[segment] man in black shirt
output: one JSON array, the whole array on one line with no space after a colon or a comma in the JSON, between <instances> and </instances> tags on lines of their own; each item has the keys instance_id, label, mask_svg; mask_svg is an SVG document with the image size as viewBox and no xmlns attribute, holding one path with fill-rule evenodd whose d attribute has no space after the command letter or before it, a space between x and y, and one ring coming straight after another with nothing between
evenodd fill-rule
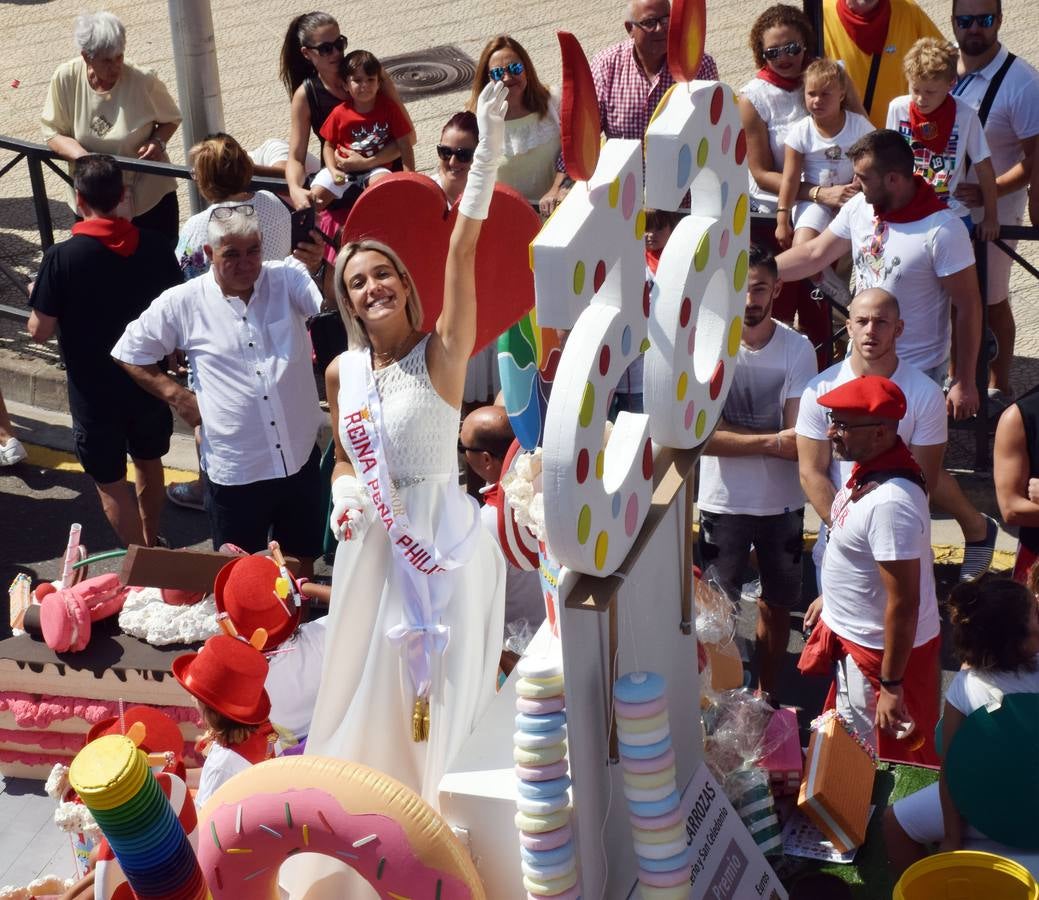
<instances>
[{"instance_id":1,"label":"man in black shirt","mask_svg":"<svg viewBox=\"0 0 1039 900\"><path fill-rule=\"evenodd\" d=\"M72 238L47 249L28 304L32 309L28 329L34 341L45 342L61 327L58 339L65 359L76 455L87 473L94 479L105 514L123 544L155 545L165 496L162 457L168 451L173 424L170 407L139 387L110 357L111 350L129 322L137 318L161 292L183 280L180 268L165 236L135 226L116 212L123 196L122 175L111 156L91 154L77 160L75 175L76 202L83 219L72 227ZM135 490L126 480L128 452L135 464Z\"/></svg>"}]
</instances>

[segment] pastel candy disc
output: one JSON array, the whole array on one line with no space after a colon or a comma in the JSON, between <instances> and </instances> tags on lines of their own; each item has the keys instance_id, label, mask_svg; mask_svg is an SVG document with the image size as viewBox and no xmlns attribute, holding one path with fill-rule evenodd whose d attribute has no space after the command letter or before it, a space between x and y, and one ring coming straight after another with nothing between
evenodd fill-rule
<instances>
[{"instance_id":1,"label":"pastel candy disc","mask_svg":"<svg viewBox=\"0 0 1039 900\"><path fill-rule=\"evenodd\" d=\"M541 699L562 695L563 683L561 675L544 681L535 681L525 678L518 679L516 683L516 692L521 697L535 699Z\"/></svg>"},{"instance_id":2,"label":"pastel candy disc","mask_svg":"<svg viewBox=\"0 0 1039 900\"><path fill-rule=\"evenodd\" d=\"M646 817L661 816L677 808L680 804L680 796L676 790L669 796L657 801L629 801L629 811L632 815Z\"/></svg>"},{"instance_id":3,"label":"pastel candy disc","mask_svg":"<svg viewBox=\"0 0 1039 900\"><path fill-rule=\"evenodd\" d=\"M515 716L515 725L517 729L532 732L550 731L563 727L566 723L566 716L561 712L548 713L550 714L535 715L520 713Z\"/></svg>"},{"instance_id":4,"label":"pastel candy disc","mask_svg":"<svg viewBox=\"0 0 1039 900\"><path fill-rule=\"evenodd\" d=\"M668 872L684 868L687 873L691 864L693 851L691 846L684 846L681 852L672 857L665 859L652 859L639 857L639 868L651 872Z\"/></svg>"},{"instance_id":5,"label":"pastel candy disc","mask_svg":"<svg viewBox=\"0 0 1039 900\"><path fill-rule=\"evenodd\" d=\"M663 677L656 673L648 672L636 672L626 674L616 681L614 689L614 697L626 703L641 703L657 699L665 694L666 685Z\"/></svg>"},{"instance_id":6,"label":"pastel candy disc","mask_svg":"<svg viewBox=\"0 0 1039 900\"><path fill-rule=\"evenodd\" d=\"M637 828L632 828L632 834L633 840L639 843L668 843L679 840L684 840L686 833L684 823L680 822L670 827L657 830L645 830Z\"/></svg>"},{"instance_id":7,"label":"pastel candy disc","mask_svg":"<svg viewBox=\"0 0 1039 900\"><path fill-rule=\"evenodd\" d=\"M541 765L517 765L514 770L517 778L527 782L540 782L552 780L566 776L568 772L567 760L563 759L553 763Z\"/></svg>"},{"instance_id":8,"label":"pastel candy disc","mask_svg":"<svg viewBox=\"0 0 1039 900\"><path fill-rule=\"evenodd\" d=\"M632 815L629 816L632 827L637 829L652 830L664 829L684 821L680 808L676 808L662 815L651 817Z\"/></svg>"},{"instance_id":9,"label":"pastel candy disc","mask_svg":"<svg viewBox=\"0 0 1039 900\"><path fill-rule=\"evenodd\" d=\"M679 839L671 842L654 844L642 843L635 840L634 847L636 855L641 858L657 860L666 859L682 852L687 846L684 836Z\"/></svg>"},{"instance_id":10,"label":"pastel candy disc","mask_svg":"<svg viewBox=\"0 0 1039 900\"><path fill-rule=\"evenodd\" d=\"M618 723L617 733L620 742L628 745L637 746L643 746L655 744L666 738L670 735L669 725L666 724L650 731L642 732L631 732L624 730Z\"/></svg>"},{"instance_id":11,"label":"pastel candy disc","mask_svg":"<svg viewBox=\"0 0 1039 900\"><path fill-rule=\"evenodd\" d=\"M533 749L551 747L562 743L566 738L566 728L560 728L552 731L542 732L528 732L521 730L514 732L513 738L514 746L526 749Z\"/></svg>"},{"instance_id":12,"label":"pastel candy disc","mask_svg":"<svg viewBox=\"0 0 1039 900\"><path fill-rule=\"evenodd\" d=\"M572 829L568 822L555 830L540 832L521 831L520 836L521 847L538 852L557 849L570 842L572 838Z\"/></svg>"},{"instance_id":13,"label":"pastel candy disc","mask_svg":"<svg viewBox=\"0 0 1039 900\"><path fill-rule=\"evenodd\" d=\"M551 866L574 858L574 849L572 841L568 839L566 843L552 849L537 851L521 845L521 859L534 865Z\"/></svg>"},{"instance_id":14,"label":"pastel candy disc","mask_svg":"<svg viewBox=\"0 0 1039 900\"><path fill-rule=\"evenodd\" d=\"M569 874L559 878L542 880L523 876L523 882L524 888L531 893L554 896L574 886L577 880L577 873L574 869Z\"/></svg>"},{"instance_id":15,"label":"pastel candy disc","mask_svg":"<svg viewBox=\"0 0 1039 900\"><path fill-rule=\"evenodd\" d=\"M535 781L518 780L516 785L518 794L523 797L539 799L565 794L571 785L571 779L565 775L561 777L547 780Z\"/></svg>"},{"instance_id":16,"label":"pastel candy disc","mask_svg":"<svg viewBox=\"0 0 1039 900\"><path fill-rule=\"evenodd\" d=\"M688 900L689 894L689 887L687 883L688 877L686 877L682 884L671 887L656 887L648 885L640 884L639 890L642 900Z\"/></svg>"},{"instance_id":17,"label":"pastel candy disc","mask_svg":"<svg viewBox=\"0 0 1039 900\"><path fill-rule=\"evenodd\" d=\"M545 679L563 675L561 658L548 656L524 656L516 663L516 670L521 678Z\"/></svg>"},{"instance_id":18,"label":"pastel candy disc","mask_svg":"<svg viewBox=\"0 0 1039 900\"><path fill-rule=\"evenodd\" d=\"M624 771L623 776L624 784L634 789L647 789L659 787L666 784L675 784L676 774L676 766L671 766L657 772L641 774Z\"/></svg>"},{"instance_id":19,"label":"pastel candy disc","mask_svg":"<svg viewBox=\"0 0 1039 900\"><path fill-rule=\"evenodd\" d=\"M685 866L670 871L662 872L653 872L640 867L638 871L639 886L660 887L674 887L680 885L687 885L689 877L689 867Z\"/></svg>"},{"instance_id":20,"label":"pastel candy disc","mask_svg":"<svg viewBox=\"0 0 1039 900\"><path fill-rule=\"evenodd\" d=\"M671 738L669 733L664 739L652 744L640 745L630 744L623 741L619 741L619 751L622 758L643 759L647 759L656 757L664 753L671 748Z\"/></svg>"},{"instance_id":21,"label":"pastel candy disc","mask_svg":"<svg viewBox=\"0 0 1039 900\"><path fill-rule=\"evenodd\" d=\"M545 865L531 864L525 860L521 860L521 868L524 876L541 881L547 881L565 878L576 868L576 859L571 855L568 859L553 865Z\"/></svg>"},{"instance_id":22,"label":"pastel candy disc","mask_svg":"<svg viewBox=\"0 0 1039 900\"><path fill-rule=\"evenodd\" d=\"M581 900L581 888L576 883L573 887L558 894L548 897L542 894L527 893L527 900Z\"/></svg>"},{"instance_id":23,"label":"pastel candy disc","mask_svg":"<svg viewBox=\"0 0 1039 900\"><path fill-rule=\"evenodd\" d=\"M616 719L618 730L623 730L626 734L651 732L663 727L669 727L669 718L667 709L657 714L649 717L632 719L618 715Z\"/></svg>"},{"instance_id":24,"label":"pastel candy disc","mask_svg":"<svg viewBox=\"0 0 1039 900\"><path fill-rule=\"evenodd\" d=\"M623 761L623 771L635 774L644 774L659 771L675 764L675 757L673 749L668 749L659 756L642 759L636 759L628 758Z\"/></svg>"},{"instance_id":25,"label":"pastel candy disc","mask_svg":"<svg viewBox=\"0 0 1039 900\"><path fill-rule=\"evenodd\" d=\"M631 719L646 718L660 713L668 708L667 697L661 696L654 700L641 703L628 703L618 699L614 700L614 707L617 716Z\"/></svg>"},{"instance_id":26,"label":"pastel candy disc","mask_svg":"<svg viewBox=\"0 0 1039 900\"><path fill-rule=\"evenodd\" d=\"M565 808L569 805L569 796L566 792L555 796L539 799L520 797L516 799L516 808L524 813L542 815L549 814Z\"/></svg>"},{"instance_id":27,"label":"pastel candy disc","mask_svg":"<svg viewBox=\"0 0 1039 900\"><path fill-rule=\"evenodd\" d=\"M568 824L570 816L569 810L561 810L556 812L542 815L517 812L514 817L514 823L518 830L536 834L556 830Z\"/></svg>"},{"instance_id":28,"label":"pastel candy disc","mask_svg":"<svg viewBox=\"0 0 1039 900\"><path fill-rule=\"evenodd\" d=\"M529 749L518 747L513 747L513 758L515 762L523 766L539 766L554 763L563 759L566 754L566 743L560 743L548 747Z\"/></svg>"},{"instance_id":29,"label":"pastel candy disc","mask_svg":"<svg viewBox=\"0 0 1039 900\"><path fill-rule=\"evenodd\" d=\"M623 789L625 796L629 802L654 802L668 798L676 789L675 781L671 780L669 782L655 788L640 789L631 787L625 784Z\"/></svg>"},{"instance_id":30,"label":"pastel candy disc","mask_svg":"<svg viewBox=\"0 0 1039 900\"><path fill-rule=\"evenodd\" d=\"M517 712L532 715L543 715L556 712L562 712L565 708L565 698L561 695L537 699L522 696L518 696L515 703Z\"/></svg>"}]
</instances>

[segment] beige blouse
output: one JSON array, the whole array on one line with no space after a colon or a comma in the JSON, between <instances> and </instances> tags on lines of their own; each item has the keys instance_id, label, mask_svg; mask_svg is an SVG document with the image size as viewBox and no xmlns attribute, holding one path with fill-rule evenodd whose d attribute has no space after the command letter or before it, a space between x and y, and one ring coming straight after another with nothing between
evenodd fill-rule
<instances>
[{"instance_id":1,"label":"beige blouse","mask_svg":"<svg viewBox=\"0 0 1039 900\"><path fill-rule=\"evenodd\" d=\"M41 117L44 140L60 135L75 138L87 151L136 158L138 148L150 137L156 124L181 123L181 113L165 85L152 70L143 70L126 61L119 79L110 92L96 92L88 83L86 63L81 56L59 66L52 77ZM167 193L176 190L176 179L125 171L124 176L129 202L128 218L150 211ZM74 193L69 203L75 209Z\"/></svg>"}]
</instances>

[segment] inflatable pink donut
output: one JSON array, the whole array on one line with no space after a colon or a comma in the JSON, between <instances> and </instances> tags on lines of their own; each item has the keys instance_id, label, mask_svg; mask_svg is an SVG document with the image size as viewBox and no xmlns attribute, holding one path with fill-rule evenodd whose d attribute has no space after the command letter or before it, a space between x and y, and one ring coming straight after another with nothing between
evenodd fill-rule
<instances>
[{"instance_id":1,"label":"inflatable pink donut","mask_svg":"<svg viewBox=\"0 0 1039 900\"><path fill-rule=\"evenodd\" d=\"M466 850L443 819L413 791L383 773L343 760L313 756L281 757L263 762L225 781L200 811L198 859L214 900L266 900L279 896L277 883L280 864L296 853L319 853L344 862L368 881L382 899L427 897L448 900L486 900L485 890Z\"/></svg>"}]
</instances>

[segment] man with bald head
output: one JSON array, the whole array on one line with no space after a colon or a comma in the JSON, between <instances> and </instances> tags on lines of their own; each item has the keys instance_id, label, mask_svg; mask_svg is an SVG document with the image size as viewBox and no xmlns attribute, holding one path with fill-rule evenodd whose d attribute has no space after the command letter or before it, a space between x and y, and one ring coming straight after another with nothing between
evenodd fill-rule
<instances>
[{"instance_id":1,"label":"man with bald head","mask_svg":"<svg viewBox=\"0 0 1039 900\"><path fill-rule=\"evenodd\" d=\"M513 430L504 407L489 405L473 410L462 422L458 451L464 454L468 466L487 483L480 491L483 502L481 513L483 525L497 541L501 541L498 524L498 509L502 502L500 482L505 457L514 440ZM539 575L536 570L523 570L513 565L507 558L506 582L505 637L509 637L511 625L513 630L519 627L521 620L526 620L532 632L536 631L547 613L541 593Z\"/></svg>"},{"instance_id":2,"label":"man with bald head","mask_svg":"<svg viewBox=\"0 0 1039 900\"><path fill-rule=\"evenodd\" d=\"M898 432L924 473L932 503L955 517L967 537L975 539L967 544L960 578L971 581L987 570L992 558L992 544L987 540L990 532L995 539L996 523L976 510L942 464L947 438L947 413L942 389L919 370L898 358L895 344L903 329L898 300L883 288L869 288L855 296L849 308L848 330L851 341L851 355L813 378L802 396L796 426L800 480L806 495L827 527L834 495L847 482L852 466L833 457L824 407L819 406L817 397L861 375L881 375L894 381L906 396L907 412L899 423ZM826 545L825 532L821 532L812 555L818 568Z\"/></svg>"}]
</instances>

